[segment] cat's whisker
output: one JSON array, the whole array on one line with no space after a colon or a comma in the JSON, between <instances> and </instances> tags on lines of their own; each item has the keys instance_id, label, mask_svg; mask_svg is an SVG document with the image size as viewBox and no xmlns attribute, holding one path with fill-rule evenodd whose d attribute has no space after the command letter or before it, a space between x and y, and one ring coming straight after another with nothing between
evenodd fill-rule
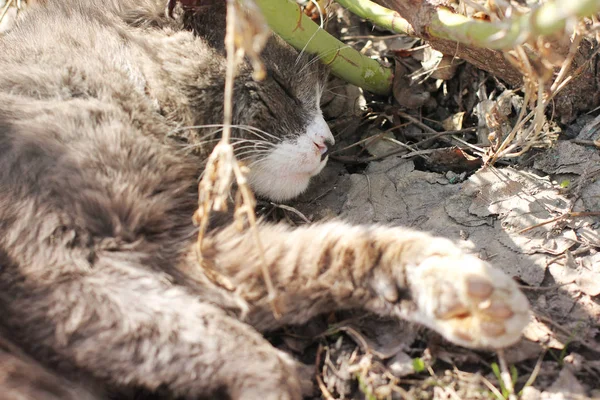
<instances>
[{"instance_id":1,"label":"cat's whisker","mask_svg":"<svg viewBox=\"0 0 600 400\"><path fill-rule=\"evenodd\" d=\"M180 127L173 129L172 130L168 132L167 136L171 136L177 133L188 130L196 129L196 130L200 129L217 128L221 128L215 131L211 131L199 136L201 139L211 135L213 135L222 131L223 129L223 124L210 124L208 125L193 125Z\"/></svg>"},{"instance_id":2,"label":"cat's whisker","mask_svg":"<svg viewBox=\"0 0 600 400\"><path fill-rule=\"evenodd\" d=\"M243 162L248 160L249 159L256 159L263 158L267 157L269 153L258 152L254 152L250 151L248 152L244 152L240 154L236 154L236 158L238 162Z\"/></svg>"},{"instance_id":3,"label":"cat's whisker","mask_svg":"<svg viewBox=\"0 0 600 400\"><path fill-rule=\"evenodd\" d=\"M257 159L255 160L254 160L248 165L246 166L250 169L258 167L256 166L260 166L260 164L264 162L264 159Z\"/></svg>"},{"instance_id":4,"label":"cat's whisker","mask_svg":"<svg viewBox=\"0 0 600 400\"><path fill-rule=\"evenodd\" d=\"M255 127L248 125L231 125L231 128L239 129L257 136L266 141L267 137L278 142L282 139L270 133ZM206 124L204 125L194 125L177 128L168 133L169 135L186 130L193 129L197 129L220 128L200 136L200 139L210 135L214 135L221 132L224 128L224 124Z\"/></svg>"},{"instance_id":5,"label":"cat's whisker","mask_svg":"<svg viewBox=\"0 0 600 400\"><path fill-rule=\"evenodd\" d=\"M311 60L304 65L298 72L298 74L301 74L305 69L309 67L316 62L318 62L321 58L330 54L332 54L341 50L342 49L351 47L350 45L347 45L343 46L338 49L333 49L326 52L321 53L317 56L316 56Z\"/></svg>"},{"instance_id":6,"label":"cat's whisker","mask_svg":"<svg viewBox=\"0 0 600 400\"><path fill-rule=\"evenodd\" d=\"M329 93L331 93L335 95L335 94L337 94L332 91L339 88L343 88L347 86L348 85L344 83L344 84L334 86L332 85L328 85L326 89L323 90Z\"/></svg>"},{"instance_id":7,"label":"cat's whisker","mask_svg":"<svg viewBox=\"0 0 600 400\"><path fill-rule=\"evenodd\" d=\"M318 61L320 58L318 54L315 54L307 60L306 64L311 65ZM311 73L316 74L316 71L311 71ZM304 69L305 68L301 68L300 71L303 71ZM325 54L327 53L322 53Z\"/></svg>"},{"instance_id":8,"label":"cat's whisker","mask_svg":"<svg viewBox=\"0 0 600 400\"><path fill-rule=\"evenodd\" d=\"M310 2L314 4L319 13L320 21L319 27L313 34L306 43L302 50L299 53L295 61L294 66L296 66L299 62L304 54L304 53L306 49L310 43L314 38L319 31L319 30L324 29L324 20L322 12L320 7L316 0L310 0Z\"/></svg>"},{"instance_id":9,"label":"cat's whisker","mask_svg":"<svg viewBox=\"0 0 600 400\"><path fill-rule=\"evenodd\" d=\"M236 157L239 159L241 159L244 155L253 154L269 154L272 152L271 151L263 149L246 149L246 150L236 153Z\"/></svg>"},{"instance_id":10,"label":"cat's whisker","mask_svg":"<svg viewBox=\"0 0 600 400\"><path fill-rule=\"evenodd\" d=\"M248 147L254 147L271 148L275 146L274 144L260 140L240 138L236 137L229 138L232 142L231 144L233 147L244 144L251 144L253 145ZM217 142L221 140L221 138L212 138L214 139L209 139L194 143L183 145L183 148L187 150L198 148L211 143Z\"/></svg>"},{"instance_id":11,"label":"cat's whisker","mask_svg":"<svg viewBox=\"0 0 600 400\"><path fill-rule=\"evenodd\" d=\"M276 141L281 141L281 138L274 135L270 133L255 127L247 125L238 125L234 127L236 127L240 129L242 129L252 133L260 137L259 133L271 138Z\"/></svg>"},{"instance_id":12,"label":"cat's whisker","mask_svg":"<svg viewBox=\"0 0 600 400\"><path fill-rule=\"evenodd\" d=\"M185 148L191 147L192 148L199 147L199 146L215 142L216 142L221 139L219 138L215 138L211 139L208 139L193 143L189 143L183 144L181 145Z\"/></svg>"},{"instance_id":13,"label":"cat's whisker","mask_svg":"<svg viewBox=\"0 0 600 400\"><path fill-rule=\"evenodd\" d=\"M252 146L245 146L247 147L243 147L235 149L235 153L237 158L243 152L254 151L267 153L271 153L273 149L267 148L263 148Z\"/></svg>"}]
</instances>

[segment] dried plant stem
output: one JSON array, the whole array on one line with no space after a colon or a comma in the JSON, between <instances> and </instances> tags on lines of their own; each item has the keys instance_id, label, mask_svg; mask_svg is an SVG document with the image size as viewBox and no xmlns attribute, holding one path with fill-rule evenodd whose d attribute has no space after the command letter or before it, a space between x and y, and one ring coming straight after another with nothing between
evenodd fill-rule
<instances>
[{"instance_id":1,"label":"dried plant stem","mask_svg":"<svg viewBox=\"0 0 600 400\"><path fill-rule=\"evenodd\" d=\"M320 390L323 396L327 400L336 400L331 394L327 388L322 378L322 373L320 370L321 361L322 355L325 350L322 344L319 344L316 357L315 366L316 372L315 376Z\"/></svg>"},{"instance_id":2,"label":"dried plant stem","mask_svg":"<svg viewBox=\"0 0 600 400\"><path fill-rule=\"evenodd\" d=\"M540 353L540 354L533 370L523 387L522 390L526 388L527 387L532 386L536 379L541 369L542 365L543 358L544 358L547 352L547 349Z\"/></svg>"},{"instance_id":3,"label":"dried plant stem","mask_svg":"<svg viewBox=\"0 0 600 400\"><path fill-rule=\"evenodd\" d=\"M540 77L537 86L538 90L537 95L537 100L535 110L532 112L533 116L533 124L526 129L527 134L524 134L522 138L516 143L514 143L505 150L504 155L505 158L512 158L520 156L528 151L532 147L537 144L544 124L546 120L544 113L547 103L544 99L544 83ZM521 147L520 150L515 153L508 153L513 149L517 147Z\"/></svg>"},{"instance_id":4,"label":"dried plant stem","mask_svg":"<svg viewBox=\"0 0 600 400\"><path fill-rule=\"evenodd\" d=\"M545 90L546 82L539 76L535 85L531 84L525 87L525 100L515 127L511 131L490 159L488 163L493 165L495 161L501 158L514 158L522 155L527 152L530 148L540 143L541 131L546 120L544 112L547 106L550 102L563 87L571 81L573 75L566 76L569 70L583 36L577 33L575 33L566 59L550 88L550 92L546 95ZM520 45L516 50L516 54L525 70L525 75L531 77L535 76L528 61L527 56ZM525 117L524 113L531 98L534 88L537 88L535 110L530 113ZM520 140L514 141L516 135L531 118L533 118L533 124L524 130L527 133L522 134ZM533 82L533 78L530 78L530 82Z\"/></svg>"},{"instance_id":5,"label":"dried plant stem","mask_svg":"<svg viewBox=\"0 0 600 400\"><path fill-rule=\"evenodd\" d=\"M511 131L496 150L493 155L490 159L488 163L492 165L500 158L504 156L510 149L507 150L508 147L512 142L519 131L524 125L527 121L533 117L533 113L530 113L526 116L527 105L530 100L530 91L525 91L524 101L517 119L517 122Z\"/></svg>"},{"instance_id":6,"label":"dried plant stem","mask_svg":"<svg viewBox=\"0 0 600 400\"><path fill-rule=\"evenodd\" d=\"M570 46L569 53L558 74L550 89L551 93L555 93L562 84L566 77L567 72L569 72L573 60L576 54L580 44L583 38L584 37L577 32L574 37Z\"/></svg>"},{"instance_id":7,"label":"dried plant stem","mask_svg":"<svg viewBox=\"0 0 600 400\"><path fill-rule=\"evenodd\" d=\"M9 9L14 0L8 0L0 13L0 21L2 21L7 13Z\"/></svg>"},{"instance_id":8,"label":"dried plant stem","mask_svg":"<svg viewBox=\"0 0 600 400\"><path fill-rule=\"evenodd\" d=\"M593 212L568 212L561 215L542 222L523 229L517 231L517 234L522 234L539 227L558 221L568 218L583 217L589 217L600 216L600 212L596 212L592 211Z\"/></svg>"},{"instance_id":9,"label":"dried plant stem","mask_svg":"<svg viewBox=\"0 0 600 400\"><path fill-rule=\"evenodd\" d=\"M272 202L270 202L270 204L276 207L293 213L296 215L306 223L309 224L311 223L310 219L307 217L301 212L295 208L284 204L280 204Z\"/></svg>"},{"instance_id":10,"label":"dried plant stem","mask_svg":"<svg viewBox=\"0 0 600 400\"><path fill-rule=\"evenodd\" d=\"M481 377L482 381L487 388L492 392L497 399L504 399L504 397L500 391L486 378L485 377Z\"/></svg>"},{"instance_id":11,"label":"dried plant stem","mask_svg":"<svg viewBox=\"0 0 600 400\"><path fill-rule=\"evenodd\" d=\"M235 217L237 221L241 221L243 229L245 217L249 226L252 231L261 261L263 277L274 313L277 318L280 314L275 305L276 294L264 256L264 249L259 236L254 208L255 200L246 180L246 170L241 167L234 155L233 147L230 143L233 109L233 91L236 67L239 59L243 56L244 48L236 49L236 35L245 33L237 31L237 9L236 0L227 0L227 18L225 44L227 55L227 63L224 96L224 121L221 139L209 157L203 178L199 184L199 206L193 220L199 225L198 242L198 255L202 266L202 243L208 224L210 211L220 211L226 209L229 191L234 177L238 187Z\"/></svg>"},{"instance_id":12,"label":"dried plant stem","mask_svg":"<svg viewBox=\"0 0 600 400\"><path fill-rule=\"evenodd\" d=\"M508 392L508 400L516 400L514 392L514 386L508 366L505 357L503 348L496 351L497 353L499 362L500 370L500 376L503 382L505 388Z\"/></svg>"}]
</instances>

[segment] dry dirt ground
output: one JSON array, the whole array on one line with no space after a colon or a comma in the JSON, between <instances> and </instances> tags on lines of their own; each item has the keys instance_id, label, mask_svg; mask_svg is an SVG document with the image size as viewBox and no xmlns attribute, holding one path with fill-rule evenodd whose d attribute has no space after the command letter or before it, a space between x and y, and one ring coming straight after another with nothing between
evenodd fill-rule
<instances>
[{"instance_id":1,"label":"dry dirt ground","mask_svg":"<svg viewBox=\"0 0 600 400\"><path fill-rule=\"evenodd\" d=\"M506 100L506 121L511 122L522 105L522 94L511 92L495 79L463 63L432 73L429 67L439 56L414 39L373 31L371 26L340 12L334 31L367 54L397 58L397 72L407 77L395 90L396 100L368 97L355 88L333 79L324 98L324 110L338 141L328 166L299 200L287 205L261 204L261 213L294 224L337 218L357 223L376 223L417 228L453 239L518 280L532 307L533 315L521 341L498 357L496 353L468 350L450 344L432 332L405 323L349 312L325 316L306 325L273 333L270 338L278 346L289 351L309 365L317 376L316 399L478 399L482 398L563 399L600 398L600 151L593 143L600 140L600 111L588 113L567 125L548 125L557 139L549 149L535 149L521 156L483 169L470 151L478 146L486 133L481 118L492 98ZM509 376L501 377L502 365ZM459 130L453 135L441 133Z\"/></svg>"},{"instance_id":2,"label":"dry dirt ground","mask_svg":"<svg viewBox=\"0 0 600 400\"><path fill-rule=\"evenodd\" d=\"M332 163L307 194L294 207L311 221L338 217L357 223L377 223L418 228L453 239L507 273L520 283L531 304L534 314L521 342L505 351L506 360L513 375L515 390L524 399L567 399L600 398L600 265L598 217L577 214L589 210L600 210L600 182L590 175L600 167L598 151L564 141L551 150L538 154L532 168L507 167L481 169L464 177L419 169L415 161L396 156L369 163L362 168L351 172L341 163ZM322 331L305 333L309 337L316 332L319 337L317 368L322 377L324 398L386 398L393 393L399 393L398 398L441 398L467 399L504 397L496 372L498 360L494 354L455 347L432 334L391 321L380 321L361 315L330 316ZM289 337L283 332L284 341L291 349L303 351L310 346L311 339L300 348L302 333L294 332ZM560 187L567 180L570 188Z\"/></svg>"},{"instance_id":3,"label":"dry dirt ground","mask_svg":"<svg viewBox=\"0 0 600 400\"><path fill-rule=\"evenodd\" d=\"M483 168L476 154L488 132L483 121L492 103L503 109L507 125L513 123L523 102L522 93L509 91L500 81L463 63L432 73L430 66L440 56L414 39L382 32L346 13L338 13L333 31L363 52L382 58L395 56L397 74L404 74L403 85L394 87L395 100L370 97L333 78L324 100L324 111L338 140L330 164L301 199L284 207L265 207L266 213L295 224L338 218L357 223L375 223L416 228L453 239L512 276L529 299L534 314L519 343L500 354L457 348L425 329L358 313L330 315L305 327L278 332L272 340L315 366L320 397L326 399L478 399L482 398L561 399L600 399L600 144L600 114L597 109L561 126L551 117L545 129L553 144Z\"/></svg>"}]
</instances>

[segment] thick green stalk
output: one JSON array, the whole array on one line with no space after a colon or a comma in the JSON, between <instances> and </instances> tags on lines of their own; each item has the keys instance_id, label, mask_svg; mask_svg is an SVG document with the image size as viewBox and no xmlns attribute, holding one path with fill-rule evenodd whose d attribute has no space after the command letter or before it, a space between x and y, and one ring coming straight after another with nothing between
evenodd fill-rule
<instances>
[{"instance_id":1,"label":"thick green stalk","mask_svg":"<svg viewBox=\"0 0 600 400\"><path fill-rule=\"evenodd\" d=\"M535 11L532 16L531 21L534 30L533 34L543 35L547 35L558 31L564 28L568 19L576 17L579 18L593 15L600 12L600 1L596 0L556 0L545 4Z\"/></svg>"},{"instance_id":2,"label":"thick green stalk","mask_svg":"<svg viewBox=\"0 0 600 400\"><path fill-rule=\"evenodd\" d=\"M523 43L530 37L552 34L564 28L569 18L578 18L591 15L600 12L600 0L554 0L546 3L529 13L511 18L500 22L488 22L474 19L455 13L444 7L432 8L433 12L428 31L432 36L455 41L468 45L479 47L499 50L512 48ZM397 33L407 33L411 34L414 30L410 23L401 17L396 11L388 9L368 0L337 0L337 2L358 16L368 20L381 27Z\"/></svg>"},{"instance_id":3,"label":"thick green stalk","mask_svg":"<svg viewBox=\"0 0 600 400\"><path fill-rule=\"evenodd\" d=\"M354 14L373 23L373 24L396 33L414 34L412 26L397 12L384 7L370 1L358 0L337 0L335 1Z\"/></svg>"},{"instance_id":4,"label":"thick green stalk","mask_svg":"<svg viewBox=\"0 0 600 400\"><path fill-rule=\"evenodd\" d=\"M392 69L384 67L376 61L363 55L349 46L341 42L322 29L303 13L300 7L294 0L255 0L272 30L297 49L318 56L324 64L328 65L335 75L351 83L371 92L379 94L386 95L390 93L393 76Z\"/></svg>"},{"instance_id":5,"label":"thick green stalk","mask_svg":"<svg viewBox=\"0 0 600 400\"><path fill-rule=\"evenodd\" d=\"M475 20L455 13L445 8L438 8L432 18L429 28L429 33L433 36L459 42L467 45L498 50L510 49L525 42L532 37L552 34L565 28L567 20L571 18L579 18L600 12L600 0L563 0L548 2L529 13L511 18L500 22L490 22Z\"/></svg>"},{"instance_id":6,"label":"thick green stalk","mask_svg":"<svg viewBox=\"0 0 600 400\"><path fill-rule=\"evenodd\" d=\"M476 20L470 18L453 12L440 6L432 17L428 30L431 35L440 38L447 39L471 46L499 50L512 48L523 43L528 37L529 30L527 18L520 17L510 21L495 23Z\"/></svg>"}]
</instances>

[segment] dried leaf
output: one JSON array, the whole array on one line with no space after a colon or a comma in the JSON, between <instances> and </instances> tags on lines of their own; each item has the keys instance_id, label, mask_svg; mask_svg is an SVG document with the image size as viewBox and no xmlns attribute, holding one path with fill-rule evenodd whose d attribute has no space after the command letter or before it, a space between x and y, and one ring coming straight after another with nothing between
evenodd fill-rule
<instances>
[{"instance_id":1,"label":"dried leaf","mask_svg":"<svg viewBox=\"0 0 600 400\"><path fill-rule=\"evenodd\" d=\"M463 122L465 114L465 112L458 112L445 119L442 123L445 130L451 131L456 130L461 130L463 126Z\"/></svg>"}]
</instances>

